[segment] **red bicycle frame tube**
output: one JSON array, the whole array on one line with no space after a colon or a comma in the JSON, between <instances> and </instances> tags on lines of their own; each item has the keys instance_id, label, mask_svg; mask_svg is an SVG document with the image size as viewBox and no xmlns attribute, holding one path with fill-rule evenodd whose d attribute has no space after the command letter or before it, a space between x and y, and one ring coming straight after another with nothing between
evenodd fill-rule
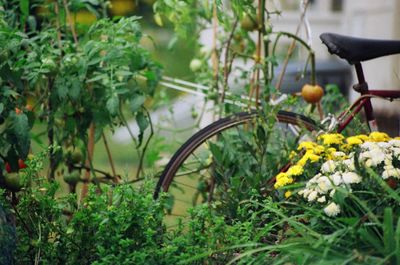
<instances>
[{"instance_id":1,"label":"red bicycle frame tube","mask_svg":"<svg viewBox=\"0 0 400 265\"><path fill-rule=\"evenodd\" d=\"M371 97L376 96L380 98L383 98L389 101L395 99L400 98L400 91L396 90L368 90L367 94L364 94L356 100L349 112L346 111L339 115L339 125L336 131L339 133L352 121L356 114L358 114L363 107L367 117L373 117L373 110L371 104Z\"/></svg>"}]
</instances>

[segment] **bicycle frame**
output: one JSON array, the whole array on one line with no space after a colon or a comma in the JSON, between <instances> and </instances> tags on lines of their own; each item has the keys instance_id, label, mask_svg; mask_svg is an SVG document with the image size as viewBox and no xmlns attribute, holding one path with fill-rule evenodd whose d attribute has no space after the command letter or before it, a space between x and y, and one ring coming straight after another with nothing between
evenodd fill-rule
<instances>
[{"instance_id":1,"label":"bicycle frame","mask_svg":"<svg viewBox=\"0 0 400 265\"><path fill-rule=\"evenodd\" d=\"M368 85L365 80L364 75L362 68L361 63L354 64L355 66L358 80L358 84L353 85L354 90L362 94L355 102L354 102L350 108L342 113L338 117L338 126L336 130L339 133L344 130L347 126L353 119L361 110L362 108L364 109L367 122L371 131L376 131L378 130L371 102L371 98L375 97L384 99L389 101L400 98L400 91L396 90L369 90Z\"/></svg>"}]
</instances>

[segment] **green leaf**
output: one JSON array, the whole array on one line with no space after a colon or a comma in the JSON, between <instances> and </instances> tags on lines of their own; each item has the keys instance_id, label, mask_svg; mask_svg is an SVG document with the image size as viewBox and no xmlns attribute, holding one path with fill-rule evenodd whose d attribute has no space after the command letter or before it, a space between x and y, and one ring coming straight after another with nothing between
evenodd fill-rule
<instances>
[{"instance_id":1,"label":"green leaf","mask_svg":"<svg viewBox=\"0 0 400 265\"><path fill-rule=\"evenodd\" d=\"M106 79L108 77L107 74L101 74L97 75L90 79L86 81L88 83L98 81L102 79Z\"/></svg>"},{"instance_id":2,"label":"green leaf","mask_svg":"<svg viewBox=\"0 0 400 265\"><path fill-rule=\"evenodd\" d=\"M398 218L397 223L397 225L395 235L395 240L396 250L395 248L396 257L397 261L396 264L400 264L400 218Z\"/></svg>"},{"instance_id":3,"label":"green leaf","mask_svg":"<svg viewBox=\"0 0 400 265\"><path fill-rule=\"evenodd\" d=\"M117 114L119 106L119 100L117 96L113 95L108 99L106 103L106 107L110 114L114 116L115 115Z\"/></svg>"},{"instance_id":4,"label":"green leaf","mask_svg":"<svg viewBox=\"0 0 400 265\"><path fill-rule=\"evenodd\" d=\"M393 222L393 215L392 208L384 208L383 232L383 234L384 246L386 255L390 255L395 249L394 231Z\"/></svg>"},{"instance_id":5,"label":"green leaf","mask_svg":"<svg viewBox=\"0 0 400 265\"><path fill-rule=\"evenodd\" d=\"M19 7L20 5L20 9L23 15L28 16L29 14L29 0L20 0Z\"/></svg>"},{"instance_id":6,"label":"green leaf","mask_svg":"<svg viewBox=\"0 0 400 265\"><path fill-rule=\"evenodd\" d=\"M20 114L14 114L12 115L13 121L13 131L16 137L17 141L16 145L17 145L18 152L21 158L22 157L26 157L29 151L30 145L29 127L28 118L24 113Z\"/></svg>"},{"instance_id":7,"label":"green leaf","mask_svg":"<svg viewBox=\"0 0 400 265\"><path fill-rule=\"evenodd\" d=\"M146 99L147 98L143 95L136 95L135 97L131 99L130 103L131 111L134 112L134 113L138 111L145 101Z\"/></svg>"},{"instance_id":8,"label":"green leaf","mask_svg":"<svg viewBox=\"0 0 400 265\"><path fill-rule=\"evenodd\" d=\"M143 112L138 112L136 116L136 120L140 131L138 139L139 141L138 148L141 144L143 139L144 132L149 125L149 122L146 116Z\"/></svg>"},{"instance_id":9,"label":"green leaf","mask_svg":"<svg viewBox=\"0 0 400 265\"><path fill-rule=\"evenodd\" d=\"M379 240L374 233L375 232L371 232L371 230L366 228L361 228L359 231L359 233L361 237L362 240L367 241L364 243L368 243L367 242L377 250L382 253L384 252L384 248L383 248L381 240Z\"/></svg>"},{"instance_id":10,"label":"green leaf","mask_svg":"<svg viewBox=\"0 0 400 265\"><path fill-rule=\"evenodd\" d=\"M71 86L68 92L72 99L78 99L80 95L81 87L81 82L76 78L75 80L75 78L71 80Z\"/></svg>"},{"instance_id":11,"label":"green leaf","mask_svg":"<svg viewBox=\"0 0 400 265\"><path fill-rule=\"evenodd\" d=\"M58 95L59 99L63 100L64 99L66 98L68 91L67 87L64 85L61 84L61 83L56 86L56 91Z\"/></svg>"},{"instance_id":12,"label":"green leaf","mask_svg":"<svg viewBox=\"0 0 400 265\"><path fill-rule=\"evenodd\" d=\"M0 114L3 112L4 108L4 104L2 103L0 103Z\"/></svg>"},{"instance_id":13,"label":"green leaf","mask_svg":"<svg viewBox=\"0 0 400 265\"><path fill-rule=\"evenodd\" d=\"M209 145L209 149L210 147L211 152L213 155L213 159L215 159L217 161L222 161L222 157L223 157L222 153L219 147L215 144L210 142Z\"/></svg>"}]
</instances>

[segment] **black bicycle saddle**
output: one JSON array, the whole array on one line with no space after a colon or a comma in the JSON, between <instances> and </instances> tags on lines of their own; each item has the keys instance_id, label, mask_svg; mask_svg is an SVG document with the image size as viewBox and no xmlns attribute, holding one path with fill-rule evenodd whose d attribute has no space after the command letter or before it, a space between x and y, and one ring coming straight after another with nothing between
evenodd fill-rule
<instances>
[{"instance_id":1,"label":"black bicycle saddle","mask_svg":"<svg viewBox=\"0 0 400 265\"><path fill-rule=\"evenodd\" d=\"M350 37L332 33L324 33L319 36L323 43L327 46L330 53L337 55L341 58L347 60L351 64L355 64L364 61L384 56L400 53L400 41L394 40L384 40L370 39Z\"/></svg>"}]
</instances>

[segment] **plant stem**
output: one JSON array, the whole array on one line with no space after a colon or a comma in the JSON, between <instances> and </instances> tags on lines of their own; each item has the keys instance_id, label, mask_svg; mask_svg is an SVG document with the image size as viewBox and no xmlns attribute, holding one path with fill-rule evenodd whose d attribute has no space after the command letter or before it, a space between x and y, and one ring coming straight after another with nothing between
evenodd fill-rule
<instances>
[{"instance_id":1,"label":"plant stem","mask_svg":"<svg viewBox=\"0 0 400 265\"><path fill-rule=\"evenodd\" d=\"M55 173L57 165L56 157L54 151L55 146L54 145L54 122L52 97L51 96L53 83L51 79L49 79L48 84L48 91L49 95L48 100L48 109L49 115L48 120L47 133L49 144L50 145L52 149L49 155L49 164L50 162L49 168L48 179L50 180L54 180L55 178Z\"/></svg>"},{"instance_id":2,"label":"plant stem","mask_svg":"<svg viewBox=\"0 0 400 265\"><path fill-rule=\"evenodd\" d=\"M214 85L217 92L218 92L218 67L219 63L218 60L217 43L218 25L217 6L216 0L214 0L213 3L213 17L212 21L213 31L212 53L212 61L213 71Z\"/></svg>"},{"instance_id":3,"label":"plant stem","mask_svg":"<svg viewBox=\"0 0 400 265\"><path fill-rule=\"evenodd\" d=\"M139 165L136 174L136 179L138 179L140 175L140 173L143 167L144 157L144 156L146 152L151 139L152 138L154 134L154 130L150 115L147 109L143 107L143 108L145 111L149 121L150 127L150 134L146 141L146 142L142 150L141 157L140 155Z\"/></svg>"},{"instance_id":4,"label":"plant stem","mask_svg":"<svg viewBox=\"0 0 400 265\"><path fill-rule=\"evenodd\" d=\"M103 140L106 150L109 161L112 171L114 178L116 175L116 173L114 164L111 152L110 153L110 149L105 135L103 131L102 136Z\"/></svg>"},{"instance_id":5,"label":"plant stem","mask_svg":"<svg viewBox=\"0 0 400 265\"><path fill-rule=\"evenodd\" d=\"M55 1L54 4L54 10L56 17L56 24L57 36L58 46L61 51L62 48L61 40L62 38L60 28L61 28L59 18L59 8L58 1Z\"/></svg>"},{"instance_id":6,"label":"plant stem","mask_svg":"<svg viewBox=\"0 0 400 265\"><path fill-rule=\"evenodd\" d=\"M234 33L239 21L239 19L237 18L234 23L232 27L232 29L228 38L225 51L224 68L224 80L223 89L221 95L221 101L223 104L225 97L225 93L228 88L228 80L231 69L231 64L229 60L230 48Z\"/></svg>"},{"instance_id":7,"label":"plant stem","mask_svg":"<svg viewBox=\"0 0 400 265\"><path fill-rule=\"evenodd\" d=\"M67 19L67 23L69 24L70 28L75 44L78 45L78 40L74 25L74 24L72 20L70 12L68 6L67 0L63 0L63 4L65 11Z\"/></svg>"},{"instance_id":8,"label":"plant stem","mask_svg":"<svg viewBox=\"0 0 400 265\"><path fill-rule=\"evenodd\" d=\"M257 10L258 19L257 17L258 23L258 36L256 50L256 65L261 63L262 62L261 57L261 53L263 41L264 29L265 28L264 23L264 8L265 0L259 0L258 3L258 12ZM259 106L260 84L260 67L256 67L256 98L255 105L257 109Z\"/></svg>"},{"instance_id":9,"label":"plant stem","mask_svg":"<svg viewBox=\"0 0 400 265\"><path fill-rule=\"evenodd\" d=\"M95 124L93 123L92 122L89 128L88 144L87 149L87 158L85 164L86 167L91 168L91 162L93 158L94 150L94 146L95 128ZM88 192L88 186L87 182L84 182L82 187L81 194L81 200L86 197L86 196ZM90 171L88 170L86 170L83 179L87 181L88 180L90 179Z\"/></svg>"},{"instance_id":10,"label":"plant stem","mask_svg":"<svg viewBox=\"0 0 400 265\"><path fill-rule=\"evenodd\" d=\"M285 74L289 60L293 52L296 45L296 39L293 39L286 55L283 65L282 70L278 79L278 81L276 85L276 89L279 90L282 84L284 74ZM298 35L306 13L309 2L310 1L306 0L305 4L304 11L301 15L301 18L294 35L297 37L297 35Z\"/></svg>"}]
</instances>

